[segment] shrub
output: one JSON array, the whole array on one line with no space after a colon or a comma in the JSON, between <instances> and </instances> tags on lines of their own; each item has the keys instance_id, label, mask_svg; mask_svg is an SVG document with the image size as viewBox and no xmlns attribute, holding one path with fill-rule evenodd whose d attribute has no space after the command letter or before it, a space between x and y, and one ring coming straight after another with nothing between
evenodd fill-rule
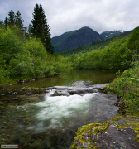
<instances>
[{"instance_id":1,"label":"shrub","mask_svg":"<svg viewBox=\"0 0 139 149\"><path fill-rule=\"evenodd\" d=\"M11 74L20 77L18 76L29 77L34 77L38 78L44 76L44 74L46 70L46 61L47 55L46 51L44 47L40 41L40 40L33 38L32 38L28 40L23 44L22 49L15 57L11 62L10 64L11 68Z\"/></svg>"},{"instance_id":2,"label":"shrub","mask_svg":"<svg viewBox=\"0 0 139 149\"><path fill-rule=\"evenodd\" d=\"M124 71L122 75L114 80L108 87L108 89L115 93L123 98L123 100L126 104L128 108L128 112L133 113L139 114L139 64L137 64L134 68L127 70Z\"/></svg>"},{"instance_id":3,"label":"shrub","mask_svg":"<svg viewBox=\"0 0 139 149\"><path fill-rule=\"evenodd\" d=\"M131 63L132 57L131 59L131 55L132 51L127 48L127 44L129 37L125 37L123 38L117 39L112 41L106 46L100 49L94 50L93 49L89 51L84 53L80 53L75 55L71 58L74 64L74 67L77 69L89 69L114 70L119 70L119 69L123 70L129 68Z\"/></svg>"},{"instance_id":4,"label":"shrub","mask_svg":"<svg viewBox=\"0 0 139 149\"><path fill-rule=\"evenodd\" d=\"M4 28L0 28L0 51L1 55L3 58L6 65L9 65L10 61L21 49L22 42L17 35L16 32L9 28L6 31Z\"/></svg>"}]
</instances>

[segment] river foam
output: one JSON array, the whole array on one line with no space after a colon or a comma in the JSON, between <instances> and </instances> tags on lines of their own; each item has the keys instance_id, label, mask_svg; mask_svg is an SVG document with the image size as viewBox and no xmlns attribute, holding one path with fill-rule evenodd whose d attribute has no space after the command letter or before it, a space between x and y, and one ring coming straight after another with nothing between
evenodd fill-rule
<instances>
[{"instance_id":1,"label":"river foam","mask_svg":"<svg viewBox=\"0 0 139 149\"><path fill-rule=\"evenodd\" d=\"M113 115L117 110L117 108L113 105L115 101L116 100L112 100L108 99L108 97L99 93L95 93L91 94L77 95L78 94L67 96L57 96L51 97L48 93L45 97L45 100L42 102L36 103L36 106L40 108L40 110L38 114L37 112L36 118L41 122L47 123L49 124L48 127L62 127L66 125L72 125L71 123L75 122L73 123L75 124L79 122L80 123L89 121L98 120L102 120L108 117Z\"/></svg>"},{"instance_id":2,"label":"river foam","mask_svg":"<svg viewBox=\"0 0 139 149\"><path fill-rule=\"evenodd\" d=\"M46 94L45 101L35 104L43 109L37 114L37 118L41 120L44 120L50 118L57 119L63 117L67 117L72 116L76 110L80 110L80 111L84 110L88 108L89 101L93 98L95 94L86 94L82 96L75 94L77 95L63 96L59 96L51 97L47 95Z\"/></svg>"}]
</instances>

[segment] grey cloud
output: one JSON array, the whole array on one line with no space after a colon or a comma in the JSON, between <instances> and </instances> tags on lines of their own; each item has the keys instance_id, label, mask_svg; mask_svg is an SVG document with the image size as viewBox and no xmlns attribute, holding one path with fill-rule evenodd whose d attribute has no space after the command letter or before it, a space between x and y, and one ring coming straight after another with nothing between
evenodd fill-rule
<instances>
[{"instance_id":1,"label":"grey cloud","mask_svg":"<svg viewBox=\"0 0 139 149\"><path fill-rule=\"evenodd\" d=\"M51 28L51 32L52 36L61 34L66 31L78 29L83 26L89 26L98 31L101 32L105 30L130 30L139 25L139 21L138 17L139 11L139 1L137 0L0 0L0 19L2 19L6 16L8 11L12 9L13 10L20 10L22 14L25 21L25 25L29 24L30 21L32 17L32 13L35 3L41 3L45 9L48 21L48 25L49 24Z\"/></svg>"}]
</instances>

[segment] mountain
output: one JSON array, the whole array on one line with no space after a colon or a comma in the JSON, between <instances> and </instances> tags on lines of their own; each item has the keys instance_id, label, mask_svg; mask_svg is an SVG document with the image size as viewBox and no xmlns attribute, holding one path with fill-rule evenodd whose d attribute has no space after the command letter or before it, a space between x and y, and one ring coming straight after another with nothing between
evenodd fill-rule
<instances>
[{"instance_id":1,"label":"mountain","mask_svg":"<svg viewBox=\"0 0 139 149\"><path fill-rule=\"evenodd\" d=\"M101 37L97 31L95 31L92 29L86 26L79 29L80 30L70 31L65 33L60 36L53 37L51 41L53 46L56 53L60 53L63 52L65 53L70 51L70 50L72 51L73 49L82 48L86 46L88 46L94 44L95 44L102 41Z\"/></svg>"},{"instance_id":2,"label":"mountain","mask_svg":"<svg viewBox=\"0 0 139 149\"><path fill-rule=\"evenodd\" d=\"M123 34L123 32L119 31L105 31L101 34L100 35L102 40L105 41L111 39L111 38L119 36Z\"/></svg>"},{"instance_id":3,"label":"mountain","mask_svg":"<svg viewBox=\"0 0 139 149\"><path fill-rule=\"evenodd\" d=\"M80 51L86 47L90 46L91 45L96 45L97 43L104 42L111 39L112 38L128 34L131 32L127 31L125 32L119 31L105 31L100 34L96 31L87 26L86 25L85 27L83 27L78 30L66 32L63 34L59 36L56 36L51 39L52 44L54 48L55 53L72 53L78 51ZM81 50L78 50L79 49Z\"/></svg>"}]
</instances>

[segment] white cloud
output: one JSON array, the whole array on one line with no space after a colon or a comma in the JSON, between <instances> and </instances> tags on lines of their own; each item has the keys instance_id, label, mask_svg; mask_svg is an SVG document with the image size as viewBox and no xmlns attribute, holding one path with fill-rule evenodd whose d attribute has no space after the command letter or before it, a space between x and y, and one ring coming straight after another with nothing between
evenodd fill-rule
<instances>
[{"instance_id":1,"label":"white cloud","mask_svg":"<svg viewBox=\"0 0 139 149\"><path fill-rule=\"evenodd\" d=\"M22 14L25 21L25 25L29 23L32 17L32 12L34 7L36 3L41 3L45 9L48 21L48 25L49 24L51 28L51 32L52 36L61 34L66 31L78 29L83 26L89 26L93 28L94 30L98 30L100 32L106 30L130 30L139 25L139 20L138 16L139 12L139 1L137 0L83 0L31 0L0 0L0 18L4 18L9 10L20 10Z\"/></svg>"}]
</instances>

